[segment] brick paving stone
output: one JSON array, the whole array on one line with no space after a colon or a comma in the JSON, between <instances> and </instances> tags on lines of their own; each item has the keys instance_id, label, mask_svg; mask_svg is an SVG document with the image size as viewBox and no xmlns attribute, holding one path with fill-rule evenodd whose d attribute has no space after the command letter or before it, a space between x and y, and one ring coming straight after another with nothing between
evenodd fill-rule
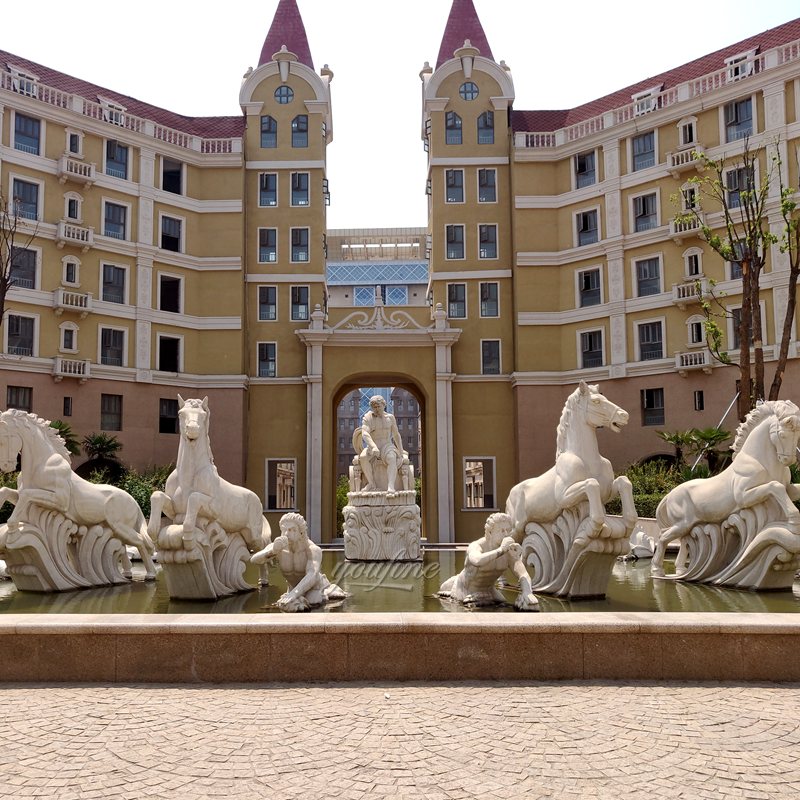
<instances>
[{"instance_id":1,"label":"brick paving stone","mask_svg":"<svg viewBox=\"0 0 800 800\"><path fill-rule=\"evenodd\" d=\"M308 684L256 686L122 686L2 685L3 714L0 720L0 798L56 798L60 800L168 800L250 800L255 797L298 798L314 796L352 800L386 798L438 800L498 800L522 794L529 800L550 798L714 800L800 798L800 684L659 684L573 681L561 683L373 684Z\"/></svg>"}]
</instances>

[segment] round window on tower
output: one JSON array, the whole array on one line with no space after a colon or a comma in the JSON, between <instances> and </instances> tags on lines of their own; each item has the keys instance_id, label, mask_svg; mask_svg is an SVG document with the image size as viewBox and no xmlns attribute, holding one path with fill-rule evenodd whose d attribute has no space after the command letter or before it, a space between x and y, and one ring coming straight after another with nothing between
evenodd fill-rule
<instances>
[{"instance_id":1,"label":"round window on tower","mask_svg":"<svg viewBox=\"0 0 800 800\"><path fill-rule=\"evenodd\" d=\"M292 101L294 94L293 90L288 86L282 84L275 92L275 99L280 104L287 104Z\"/></svg>"},{"instance_id":2,"label":"round window on tower","mask_svg":"<svg viewBox=\"0 0 800 800\"><path fill-rule=\"evenodd\" d=\"M477 85L472 82L465 82L460 88L460 95L463 100L473 100L477 98L479 91Z\"/></svg>"}]
</instances>

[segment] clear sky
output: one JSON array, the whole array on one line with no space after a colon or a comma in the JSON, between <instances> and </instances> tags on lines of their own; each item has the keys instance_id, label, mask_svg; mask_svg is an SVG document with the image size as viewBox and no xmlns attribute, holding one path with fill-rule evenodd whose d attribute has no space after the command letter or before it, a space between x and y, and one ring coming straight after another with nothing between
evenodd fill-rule
<instances>
[{"instance_id":1,"label":"clear sky","mask_svg":"<svg viewBox=\"0 0 800 800\"><path fill-rule=\"evenodd\" d=\"M327 153L332 200L327 223L330 228L425 226L425 157L420 137L421 89L418 74L426 60L434 65L452 0L298 0L317 71L326 62L335 73L333 84L334 140ZM250 65L255 67L278 0L232 0L221 5L173 0L138 0L132 3L91 0L39 0L33 13L6 11L0 31L0 48L139 99L187 115L231 115L240 113L238 93L242 75ZM800 16L797 0L708 0L695 4L617 0L613 3L582 0L543 3L538 0L473 0L496 59L508 62L516 86L516 109L573 107Z\"/></svg>"}]
</instances>

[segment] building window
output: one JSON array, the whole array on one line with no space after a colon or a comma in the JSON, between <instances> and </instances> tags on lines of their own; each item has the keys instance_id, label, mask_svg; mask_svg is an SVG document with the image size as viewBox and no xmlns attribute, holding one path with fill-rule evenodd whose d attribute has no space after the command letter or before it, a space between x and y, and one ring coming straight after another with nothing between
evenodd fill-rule
<instances>
[{"instance_id":1,"label":"building window","mask_svg":"<svg viewBox=\"0 0 800 800\"><path fill-rule=\"evenodd\" d=\"M594 151L583 154L575 155L575 165L576 187L578 189L595 184L596 180L595 155Z\"/></svg>"},{"instance_id":2,"label":"building window","mask_svg":"<svg viewBox=\"0 0 800 800\"><path fill-rule=\"evenodd\" d=\"M101 364L111 366L123 366L124 352L124 338L125 332L118 329L100 328L101 344L101 356L100 360Z\"/></svg>"},{"instance_id":3,"label":"building window","mask_svg":"<svg viewBox=\"0 0 800 800\"><path fill-rule=\"evenodd\" d=\"M264 321L273 321L277 319L277 287L273 286L259 286L259 320Z\"/></svg>"},{"instance_id":4,"label":"building window","mask_svg":"<svg viewBox=\"0 0 800 800\"><path fill-rule=\"evenodd\" d=\"M597 219L598 213L596 209L590 211L582 212L578 213L576 218L577 222L578 246L584 246L598 242L598 230Z\"/></svg>"},{"instance_id":5,"label":"building window","mask_svg":"<svg viewBox=\"0 0 800 800\"><path fill-rule=\"evenodd\" d=\"M292 122L292 148L304 148L308 146L308 115L297 115Z\"/></svg>"},{"instance_id":6,"label":"building window","mask_svg":"<svg viewBox=\"0 0 800 800\"><path fill-rule=\"evenodd\" d=\"M172 313L181 313L181 278L164 275L159 275L159 310Z\"/></svg>"},{"instance_id":7,"label":"building window","mask_svg":"<svg viewBox=\"0 0 800 800\"><path fill-rule=\"evenodd\" d=\"M385 288L385 305L390 306L403 306L408 305L408 290L406 286L389 286Z\"/></svg>"},{"instance_id":8,"label":"building window","mask_svg":"<svg viewBox=\"0 0 800 800\"><path fill-rule=\"evenodd\" d=\"M267 459L266 482L267 511L285 511L294 509L296 505L295 495L296 491L296 459Z\"/></svg>"},{"instance_id":9,"label":"building window","mask_svg":"<svg viewBox=\"0 0 800 800\"><path fill-rule=\"evenodd\" d=\"M600 269L592 269L578 273L579 289L580 307L586 307L601 304L602 300L601 287L601 280Z\"/></svg>"},{"instance_id":10,"label":"building window","mask_svg":"<svg viewBox=\"0 0 800 800\"><path fill-rule=\"evenodd\" d=\"M688 328L689 326L690 342L692 344L700 344L704 343L705 339L704 323L700 321L689 323Z\"/></svg>"},{"instance_id":11,"label":"building window","mask_svg":"<svg viewBox=\"0 0 800 800\"><path fill-rule=\"evenodd\" d=\"M581 367L585 369L599 367L603 366L602 339L602 330L581 332Z\"/></svg>"},{"instance_id":12,"label":"building window","mask_svg":"<svg viewBox=\"0 0 800 800\"><path fill-rule=\"evenodd\" d=\"M32 409L32 387L9 386L7 388L7 402L6 404L8 409L16 409L30 413Z\"/></svg>"},{"instance_id":13,"label":"building window","mask_svg":"<svg viewBox=\"0 0 800 800\"><path fill-rule=\"evenodd\" d=\"M12 314L8 316L8 329L7 350L8 354L20 356L32 356L34 352L35 320L33 317L21 316Z\"/></svg>"},{"instance_id":14,"label":"building window","mask_svg":"<svg viewBox=\"0 0 800 800\"><path fill-rule=\"evenodd\" d=\"M294 96L293 90L289 86L283 85L276 89L274 96L276 101L280 104L287 104L291 102Z\"/></svg>"},{"instance_id":15,"label":"building window","mask_svg":"<svg viewBox=\"0 0 800 800\"><path fill-rule=\"evenodd\" d=\"M446 123L446 145L458 145L462 144L462 121L459 115L452 111L446 113L445 121Z\"/></svg>"},{"instance_id":16,"label":"building window","mask_svg":"<svg viewBox=\"0 0 800 800\"><path fill-rule=\"evenodd\" d=\"M34 155L39 155L40 149L40 120L15 112L14 143L14 149Z\"/></svg>"},{"instance_id":17,"label":"building window","mask_svg":"<svg viewBox=\"0 0 800 800\"><path fill-rule=\"evenodd\" d=\"M158 337L158 369L163 372L180 373L180 351L181 339L160 335Z\"/></svg>"},{"instance_id":18,"label":"building window","mask_svg":"<svg viewBox=\"0 0 800 800\"><path fill-rule=\"evenodd\" d=\"M482 374L491 375L500 374L501 370L500 355L500 340L485 340L481 342L481 367Z\"/></svg>"},{"instance_id":19,"label":"building window","mask_svg":"<svg viewBox=\"0 0 800 800\"><path fill-rule=\"evenodd\" d=\"M122 240L126 240L126 223L127 209L126 207L107 202L106 201L105 206L104 235L110 237Z\"/></svg>"},{"instance_id":20,"label":"building window","mask_svg":"<svg viewBox=\"0 0 800 800\"><path fill-rule=\"evenodd\" d=\"M275 207L278 203L278 187L277 174L273 173L261 173L260 179L259 205L262 207Z\"/></svg>"},{"instance_id":21,"label":"building window","mask_svg":"<svg viewBox=\"0 0 800 800\"><path fill-rule=\"evenodd\" d=\"M491 225L479 225L479 259L492 259L497 258L497 226L493 224Z\"/></svg>"},{"instance_id":22,"label":"building window","mask_svg":"<svg viewBox=\"0 0 800 800\"><path fill-rule=\"evenodd\" d=\"M634 198L634 231L639 232L646 231L657 227L657 207L655 194L646 195Z\"/></svg>"},{"instance_id":23,"label":"building window","mask_svg":"<svg viewBox=\"0 0 800 800\"><path fill-rule=\"evenodd\" d=\"M182 252L181 239L182 227L181 220L162 215L161 248L173 252Z\"/></svg>"},{"instance_id":24,"label":"building window","mask_svg":"<svg viewBox=\"0 0 800 800\"><path fill-rule=\"evenodd\" d=\"M125 268L107 264L103 264L103 274L102 297L103 301L121 304L125 304L125 284L126 272Z\"/></svg>"},{"instance_id":25,"label":"building window","mask_svg":"<svg viewBox=\"0 0 800 800\"><path fill-rule=\"evenodd\" d=\"M291 289L291 320L296 321L305 321L309 319L309 287L305 286L293 286Z\"/></svg>"},{"instance_id":26,"label":"building window","mask_svg":"<svg viewBox=\"0 0 800 800\"><path fill-rule=\"evenodd\" d=\"M731 280L743 278L743 263L742 263L746 246L744 242L737 240L732 243L733 259L729 262L730 270L730 278Z\"/></svg>"},{"instance_id":27,"label":"building window","mask_svg":"<svg viewBox=\"0 0 800 800\"><path fill-rule=\"evenodd\" d=\"M371 287L354 287L354 306L361 307L370 307L374 306L375 300L375 289Z\"/></svg>"},{"instance_id":28,"label":"building window","mask_svg":"<svg viewBox=\"0 0 800 800\"><path fill-rule=\"evenodd\" d=\"M125 118L124 113L126 109L119 105L113 103L109 101L98 98L103 108L102 112L104 121L108 122L115 125L123 127L125 126Z\"/></svg>"},{"instance_id":29,"label":"building window","mask_svg":"<svg viewBox=\"0 0 800 800\"><path fill-rule=\"evenodd\" d=\"M466 82L461 85L459 92L461 98L468 101L472 101L478 97L479 91L477 85L473 82Z\"/></svg>"},{"instance_id":30,"label":"building window","mask_svg":"<svg viewBox=\"0 0 800 800\"><path fill-rule=\"evenodd\" d=\"M499 317L499 284L496 282L486 282L480 284L480 317Z\"/></svg>"},{"instance_id":31,"label":"building window","mask_svg":"<svg viewBox=\"0 0 800 800\"><path fill-rule=\"evenodd\" d=\"M72 154L79 155L81 154L81 135L74 133L68 133L68 152Z\"/></svg>"},{"instance_id":32,"label":"building window","mask_svg":"<svg viewBox=\"0 0 800 800\"><path fill-rule=\"evenodd\" d=\"M128 147L120 144L115 140L110 140L106 142L106 167L105 171L107 175L122 179L127 179L128 175Z\"/></svg>"},{"instance_id":33,"label":"building window","mask_svg":"<svg viewBox=\"0 0 800 800\"><path fill-rule=\"evenodd\" d=\"M704 394L703 390L695 390L694 393L694 407L696 411L704 411Z\"/></svg>"},{"instance_id":34,"label":"building window","mask_svg":"<svg viewBox=\"0 0 800 800\"><path fill-rule=\"evenodd\" d=\"M464 259L464 225L448 225L446 228L446 259Z\"/></svg>"},{"instance_id":35,"label":"building window","mask_svg":"<svg viewBox=\"0 0 800 800\"><path fill-rule=\"evenodd\" d=\"M260 342L258 345L258 377L264 377L273 378L277 376L276 367L276 343L268 343Z\"/></svg>"},{"instance_id":36,"label":"building window","mask_svg":"<svg viewBox=\"0 0 800 800\"><path fill-rule=\"evenodd\" d=\"M36 275L37 255L36 251L23 248L13 247L9 275L9 286L27 289L36 289Z\"/></svg>"},{"instance_id":37,"label":"building window","mask_svg":"<svg viewBox=\"0 0 800 800\"><path fill-rule=\"evenodd\" d=\"M292 262L309 262L309 228L296 228L291 230L292 242L292 249L291 258Z\"/></svg>"},{"instance_id":38,"label":"building window","mask_svg":"<svg viewBox=\"0 0 800 800\"><path fill-rule=\"evenodd\" d=\"M39 188L38 184L30 183L17 179L13 179L13 193L14 215L25 219L38 220L39 216L38 211L38 206Z\"/></svg>"},{"instance_id":39,"label":"building window","mask_svg":"<svg viewBox=\"0 0 800 800\"><path fill-rule=\"evenodd\" d=\"M491 111L486 111L478 117L478 144L494 144L494 113Z\"/></svg>"},{"instance_id":40,"label":"building window","mask_svg":"<svg viewBox=\"0 0 800 800\"><path fill-rule=\"evenodd\" d=\"M67 197L66 202L66 218L73 220L80 220L80 200L76 197Z\"/></svg>"},{"instance_id":41,"label":"building window","mask_svg":"<svg viewBox=\"0 0 800 800\"><path fill-rule=\"evenodd\" d=\"M9 66L9 70L12 75L12 85L15 92L31 97L38 97L38 86L36 82L39 78L27 74Z\"/></svg>"},{"instance_id":42,"label":"building window","mask_svg":"<svg viewBox=\"0 0 800 800\"><path fill-rule=\"evenodd\" d=\"M690 277L701 275L701 269L700 254L689 254L686 259L687 273Z\"/></svg>"},{"instance_id":43,"label":"building window","mask_svg":"<svg viewBox=\"0 0 800 800\"><path fill-rule=\"evenodd\" d=\"M738 208L750 199L749 193L755 192L755 178L753 170L744 167L731 170L726 173L726 186L728 194L728 204L729 208Z\"/></svg>"},{"instance_id":44,"label":"building window","mask_svg":"<svg viewBox=\"0 0 800 800\"><path fill-rule=\"evenodd\" d=\"M729 103L724 108L726 132L726 142L733 142L752 135L753 133L752 102L751 97L746 99Z\"/></svg>"},{"instance_id":45,"label":"building window","mask_svg":"<svg viewBox=\"0 0 800 800\"><path fill-rule=\"evenodd\" d=\"M644 361L664 358L663 353L662 322L645 323L638 326L639 334L640 360Z\"/></svg>"},{"instance_id":46,"label":"building window","mask_svg":"<svg viewBox=\"0 0 800 800\"><path fill-rule=\"evenodd\" d=\"M742 320L742 309L740 307L729 309L731 315L732 343L732 350L739 350L741 346ZM749 334L750 347L752 347L754 338L751 317L751 328ZM762 321L764 317L762 308ZM766 341L763 342L766 346Z\"/></svg>"},{"instance_id":47,"label":"building window","mask_svg":"<svg viewBox=\"0 0 800 800\"><path fill-rule=\"evenodd\" d=\"M72 261L65 261L64 263L63 282L70 284L78 284L78 273L79 263Z\"/></svg>"},{"instance_id":48,"label":"building window","mask_svg":"<svg viewBox=\"0 0 800 800\"><path fill-rule=\"evenodd\" d=\"M632 138L633 166L633 171L639 171L651 167L655 165L655 136L653 131L639 135Z\"/></svg>"},{"instance_id":49,"label":"building window","mask_svg":"<svg viewBox=\"0 0 800 800\"><path fill-rule=\"evenodd\" d=\"M118 395L101 394L101 411L100 426L102 431L122 431L122 396Z\"/></svg>"},{"instance_id":50,"label":"building window","mask_svg":"<svg viewBox=\"0 0 800 800\"><path fill-rule=\"evenodd\" d=\"M641 391L642 415L642 426L661 426L665 424L664 401L664 393L663 388L657 388L655 389L645 389Z\"/></svg>"},{"instance_id":51,"label":"building window","mask_svg":"<svg viewBox=\"0 0 800 800\"><path fill-rule=\"evenodd\" d=\"M478 169L478 198L479 202L496 202L496 170L492 169Z\"/></svg>"},{"instance_id":52,"label":"building window","mask_svg":"<svg viewBox=\"0 0 800 800\"><path fill-rule=\"evenodd\" d=\"M698 207L698 199L697 188L693 186L684 186L681 190L681 200L682 210L685 212L690 212Z\"/></svg>"},{"instance_id":53,"label":"building window","mask_svg":"<svg viewBox=\"0 0 800 800\"><path fill-rule=\"evenodd\" d=\"M693 118L679 124L680 144L681 147L686 147L696 143L696 120Z\"/></svg>"},{"instance_id":54,"label":"building window","mask_svg":"<svg viewBox=\"0 0 800 800\"><path fill-rule=\"evenodd\" d=\"M448 284L447 290L448 292L448 317L455 319L463 319L467 317L466 304L466 284L462 283Z\"/></svg>"},{"instance_id":55,"label":"building window","mask_svg":"<svg viewBox=\"0 0 800 800\"><path fill-rule=\"evenodd\" d=\"M636 262L637 292L637 296L641 297L650 295L659 294L661 290L660 281L660 263L658 258L652 258Z\"/></svg>"},{"instance_id":56,"label":"building window","mask_svg":"<svg viewBox=\"0 0 800 800\"><path fill-rule=\"evenodd\" d=\"M176 434L179 432L178 411L178 401L174 399L162 399L159 400L159 433L168 434Z\"/></svg>"},{"instance_id":57,"label":"building window","mask_svg":"<svg viewBox=\"0 0 800 800\"><path fill-rule=\"evenodd\" d=\"M63 405L62 416L67 417L72 416L73 398L71 397L63 397Z\"/></svg>"},{"instance_id":58,"label":"building window","mask_svg":"<svg viewBox=\"0 0 800 800\"><path fill-rule=\"evenodd\" d=\"M162 158L162 189L167 192L179 195L183 195L182 178L182 163L166 158Z\"/></svg>"},{"instance_id":59,"label":"building window","mask_svg":"<svg viewBox=\"0 0 800 800\"><path fill-rule=\"evenodd\" d=\"M352 399L350 399L349 404L349 411L353 412L355 409L355 401ZM342 410L344 410L343 407Z\"/></svg>"},{"instance_id":60,"label":"building window","mask_svg":"<svg viewBox=\"0 0 800 800\"><path fill-rule=\"evenodd\" d=\"M292 185L291 206L309 206L309 173L292 173L291 180Z\"/></svg>"},{"instance_id":61,"label":"building window","mask_svg":"<svg viewBox=\"0 0 800 800\"><path fill-rule=\"evenodd\" d=\"M61 325L61 343L60 348L62 351L75 352L77 351L77 327L74 323L66 322Z\"/></svg>"},{"instance_id":62,"label":"building window","mask_svg":"<svg viewBox=\"0 0 800 800\"><path fill-rule=\"evenodd\" d=\"M270 116L261 116L261 148L277 148L277 121Z\"/></svg>"},{"instance_id":63,"label":"building window","mask_svg":"<svg viewBox=\"0 0 800 800\"><path fill-rule=\"evenodd\" d=\"M491 509L495 507L494 470L494 458L485 459L465 458L464 463L465 508Z\"/></svg>"},{"instance_id":64,"label":"building window","mask_svg":"<svg viewBox=\"0 0 800 800\"><path fill-rule=\"evenodd\" d=\"M457 169L449 169L445 171L446 183L446 203L460 203L464 202L464 193L463 189L464 175L463 170Z\"/></svg>"},{"instance_id":65,"label":"building window","mask_svg":"<svg viewBox=\"0 0 800 800\"><path fill-rule=\"evenodd\" d=\"M277 260L277 229L259 229L259 262L264 263L275 263Z\"/></svg>"}]
</instances>

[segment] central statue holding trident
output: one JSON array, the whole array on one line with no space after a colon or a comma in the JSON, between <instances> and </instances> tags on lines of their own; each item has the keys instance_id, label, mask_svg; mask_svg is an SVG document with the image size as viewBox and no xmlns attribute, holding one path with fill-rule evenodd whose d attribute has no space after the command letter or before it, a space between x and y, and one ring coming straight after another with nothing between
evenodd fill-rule
<instances>
[{"instance_id":1,"label":"central statue holding trident","mask_svg":"<svg viewBox=\"0 0 800 800\"><path fill-rule=\"evenodd\" d=\"M386 402L382 396L376 395L370 399L370 410L364 415L361 430L361 437L364 447L359 458L360 467L367 482L364 491L380 490L375 480L373 461L378 461L385 466L387 475L387 492L389 497L394 497L398 468L403 462L404 451L395 418L392 414L386 411Z\"/></svg>"}]
</instances>

